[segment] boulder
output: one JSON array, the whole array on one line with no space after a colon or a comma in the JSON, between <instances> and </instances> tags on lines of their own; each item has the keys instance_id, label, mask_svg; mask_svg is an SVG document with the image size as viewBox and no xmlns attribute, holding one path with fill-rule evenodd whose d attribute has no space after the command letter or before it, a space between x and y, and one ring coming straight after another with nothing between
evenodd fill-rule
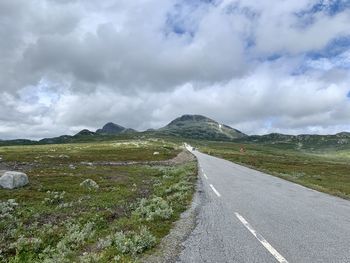
<instances>
[{"instance_id":1,"label":"boulder","mask_svg":"<svg viewBox=\"0 0 350 263\"><path fill-rule=\"evenodd\" d=\"M99 187L99 186L94 180L90 179L88 179L84 180L81 184L80 182L80 186L81 186L88 189L92 190L93 189L98 189Z\"/></svg>"},{"instance_id":2,"label":"boulder","mask_svg":"<svg viewBox=\"0 0 350 263\"><path fill-rule=\"evenodd\" d=\"M0 176L2 173L2 176L0 178L0 185L2 188L11 189L22 187L28 184L29 182L28 177L25 173L12 171L8 171L0 173Z\"/></svg>"}]
</instances>

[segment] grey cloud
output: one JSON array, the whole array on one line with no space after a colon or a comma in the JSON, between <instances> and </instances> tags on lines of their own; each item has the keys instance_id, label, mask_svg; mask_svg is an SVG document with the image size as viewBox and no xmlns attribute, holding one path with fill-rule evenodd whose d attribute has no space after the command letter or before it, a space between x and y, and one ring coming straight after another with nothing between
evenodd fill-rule
<instances>
[{"instance_id":1,"label":"grey cloud","mask_svg":"<svg viewBox=\"0 0 350 263\"><path fill-rule=\"evenodd\" d=\"M167 89L190 81L213 82L227 80L244 71L243 52L242 44L238 38L229 36L230 32L228 28L216 29L203 24L204 28L190 44L180 42L176 47L178 40L163 39L160 35L140 36L117 32L110 24L99 25L96 34L87 34L82 40L73 37L51 36L40 37L37 42L28 47L23 56L23 60L18 63L24 75L28 72L43 75L52 72L74 77L78 81L96 84L112 85L116 88L136 88ZM212 36L207 36L209 31ZM219 43L220 49L216 48Z\"/></svg>"},{"instance_id":2,"label":"grey cloud","mask_svg":"<svg viewBox=\"0 0 350 263\"><path fill-rule=\"evenodd\" d=\"M332 16L325 13L311 14L313 23L305 24L295 14L311 7L314 2L310 0L292 1L218 1L214 4L194 4L189 1L184 7L183 1L170 0L131 1L127 0L113 1L52 0L40 1L2 0L0 6L0 138L27 137L38 138L75 132L84 127L95 129L110 121L141 130L152 127L157 128L183 113L203 114L251 133L276 131L295 132L310 131L314 132L337 131L350 128L347 121L350 113L350 102L346 95L350 89L348 85L350 78L346 65L349 49L344 48L344 53L332 59L312 60L304 58L305 52L322 49L333 39L350 34L348 27L350 20L349 11L345 10ZM279 59L270 61L263 58L276 53L286 54Z\"/></svg>"}]
</instances>

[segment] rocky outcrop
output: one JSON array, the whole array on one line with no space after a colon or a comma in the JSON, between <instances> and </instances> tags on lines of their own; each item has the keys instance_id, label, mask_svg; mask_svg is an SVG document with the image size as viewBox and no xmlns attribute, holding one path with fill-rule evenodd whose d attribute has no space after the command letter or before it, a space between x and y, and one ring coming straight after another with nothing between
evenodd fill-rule
<instances>
[{"instance_id":1,"label":"rocky outcrop","mask_svg":"<svg viewBox=\"0 0 350 263\"><path fill-rule=\"evenodd\" d=\"M1 177L0 178L0 185L2 188L9 189L13 189L25 186L26 185L29 183L28 177L25 173L12 171L2 171L4 172L0 173Z\"/></svg>"}]
</instances>

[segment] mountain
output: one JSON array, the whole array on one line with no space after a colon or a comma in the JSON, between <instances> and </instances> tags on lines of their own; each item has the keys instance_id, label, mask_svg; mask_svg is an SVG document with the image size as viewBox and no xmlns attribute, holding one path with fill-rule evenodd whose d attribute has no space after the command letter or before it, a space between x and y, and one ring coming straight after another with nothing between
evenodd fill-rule
<instances>
[{"instance_id":1,"label":"mountain","mask_svg":"<svg viewBox=\"0 0 350 263\"><path fill-rule=\"evenodd\" d=\"M226 125L217 122L207 117L200 115L184 115L180 117L175 119L168 124L164 127L157 130L159 133L181 137L197 139L220 140L230 140L244 137L248 136L243 133Z\"/></svg>"},{"instance_id":2,"label":"mountain","mask_svg":"<svg viewBox=\"0 0 350 263\"><path fill-rule=\"evenodd\" d=\"M103 135L114 135L122 133L136 132L135 130L128 128L126 128L117 124L110 122L106 124L101 128L103 129L98 129L96 132L96 134Z\"/></svg>"},{"instance_id":3,"label":"mountain","mask_svg":"<svg viewBox=\"0 0 350 263\"><path fill-rule=\"evenodd\" d=\"M47 138L37 141L20 139L16 140L0 140L0 146L15 145L46 144L67 143L112 140L116 136L123 136L129 138L133 138L143 136L149 137L160 136L174 136L182 138L229 141L233 141L239 143L273 145L282 149L296 149L300 150L307 149L312 150L336 148L339 149L350 149L350 132L343 132L333 135L311 135L307 134L297 135L289 135L274 133L263 135L255 135L249 136L229 126L217 122L207 117L200 115L184 115L175 119L165 126L159 129L149 129L144 132L138 132L110 122L106 124L95 132L85 129L72 136L70 135L64 135L52 138Z\"/></svg>"}]
</instances>

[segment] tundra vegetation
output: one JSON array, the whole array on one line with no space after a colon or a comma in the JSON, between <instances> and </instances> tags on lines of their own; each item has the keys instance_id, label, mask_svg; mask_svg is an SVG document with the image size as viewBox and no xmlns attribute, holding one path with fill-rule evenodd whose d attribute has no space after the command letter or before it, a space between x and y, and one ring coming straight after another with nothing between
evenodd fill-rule
<instances>
[{"instance_id":1,"label":"tundra vegetation","mask_svg":"<svg viewBox=\"0 0 350 263\"><path fill-rule=\"evenodd\" d=\"M145 253L151 253L159 242L169 231L173 223L191 202L197 175L197 164L191 159L178 163L161 162L178 156L182 150L177 143L166 142L160 139L148 139L146 140L117 140L108 142L53 145L21 146L0 147L0 169L20 170L28 174L30 183L23 188L12 190L0 189L0 262L135 262ZM154 155L154 151L160 154Z\"/></svg>"},{"instance_id":2,"label":"tundra vegetation","mask_svg":"<svg viewBox=\"0 0 350 263\"><path fill-rule=\"evenodd\" d=\"M350 199L350 148L349 144L343 145L339 144L321 145L312 144L299 146L301 144L287 143L250 143L244 142L240 143L234 142L215 142L193 141L191 145L195 145L203 152L247 166L267 173L314 189L348 199Z\"/></svg>"}]
</instances>

